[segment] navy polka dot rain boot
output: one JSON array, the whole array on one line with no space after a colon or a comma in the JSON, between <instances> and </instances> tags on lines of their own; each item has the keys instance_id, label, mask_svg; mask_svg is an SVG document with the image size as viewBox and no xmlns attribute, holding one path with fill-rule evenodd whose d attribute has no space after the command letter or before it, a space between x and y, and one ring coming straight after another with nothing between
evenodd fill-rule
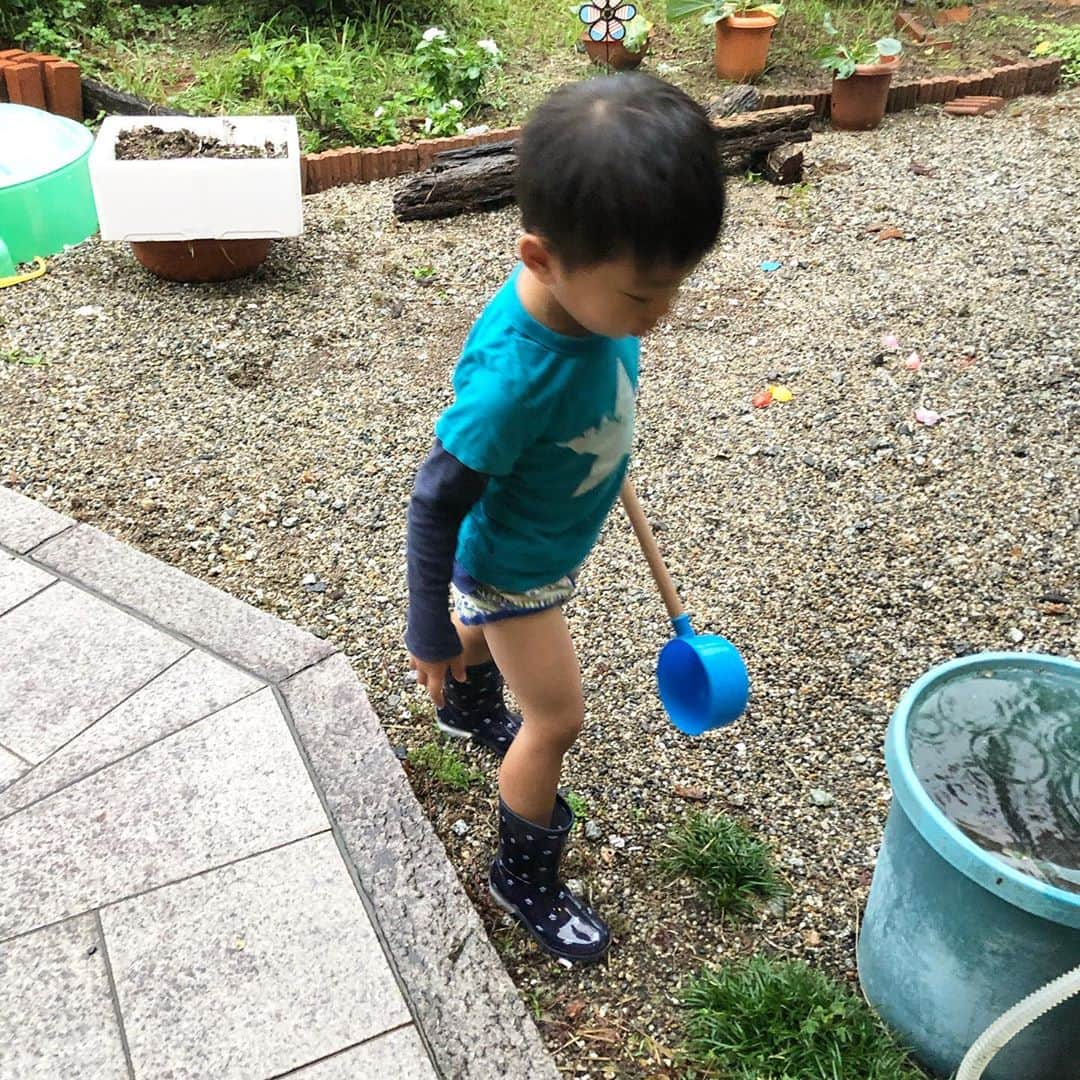
<instances>
[{"instance_id":1,"label":"navy polka dot rain boot","mask_svg":"<svg viewBox=\"0 0 1080 1080\"><path fill-rule=\"evenodd\" d=\"M444 685L445 706L437 710L437 726L445 733L454 737L470 737L499 756L503 756L520 728L522 718L506 708L503 693L504 680L495 663L490 661L482 665L470 666L467 670L467 682L456 681L448 672Z\"/></svg>"},{"instance_id":2,"label":"navy polka dot rain boot","mask_svg":"<svg viewBox=\"0 0 1080 1080\"><path fill-rule=\"evenodd\" d=\"M500 844L490 872L490 891L500 907L517 917L544 951L558 958L576 962L593 962L603 957L610 943L610 931L604 922L586 905L571 893L558 878L558 866L574 820L573 811L562 796L558 796L551 828L543 828L518 816L500 799Z\"/></svg>"}]
</instances>

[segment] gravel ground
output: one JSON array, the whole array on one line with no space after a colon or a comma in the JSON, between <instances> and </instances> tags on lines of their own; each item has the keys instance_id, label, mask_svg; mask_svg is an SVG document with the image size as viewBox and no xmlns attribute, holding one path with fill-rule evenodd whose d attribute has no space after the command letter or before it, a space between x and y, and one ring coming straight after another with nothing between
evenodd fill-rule
<instances>
[{"instance_id":1,"label":"gravel ground","mask_svg":"<svg viewBox=\"0 0 1080 1080\"><path fill-rule=\"evenodd\" d=\"M968 651L1012 647L1070 654L1079 651L1076 214L1080 207L1080 90L1053 99L1023 101L996 118L952 120L933 110L891 118L878 133L814 135L808 184L790 191L738 182L723 243L689 283L678 311L646 344L636 478L699 627L724 632L743 648L755 680L752 710L736 727L691 741L670 728L655 698L651 667L667 632L663 612L622 515L614 514L570 612L588 686L588 728L567 762L566 783L588 802L594 841L579 830L568 867L614 924L617 941L605 966L573 973L547 961L484 900L486 861L492 846L493 769L467 794L447 792L413 769L414 782L507 964L569 1076L673 1076L664 1061L679 1038L677 983L698 964L760 949L804 958L853 981L855 933L889 799L881 745L888 716L902 690L931 665ZM92 242L55 261L45 279L0 294L0 480L340 644L352 658L395 745L412 748L432 739L431 712L403 676L403 518L411 479L448 397L451 366L469 324L511 266L514 212L399 228L391 221L391 184L333 191L307 200L308 234L280 245L255 279L220 287L169 285L148 277L125 248ZM692 806L675 787L701 789L707 810L737 813L773 845L794 892L787 908L734 929L711 918L685 882L662 886L657 869L664 834ZM754 411L749 398L779 376L793 390L793 402ZM944 416L933 428L913 422L919 405ZM882 353L883 334L900 338L899 353ZM925 363L917 373L902 366L914 349ZM901 229L906 239L878 240L883 227ZM43 363L11 363L10 350Z\"/></svg>"}]
</instances>

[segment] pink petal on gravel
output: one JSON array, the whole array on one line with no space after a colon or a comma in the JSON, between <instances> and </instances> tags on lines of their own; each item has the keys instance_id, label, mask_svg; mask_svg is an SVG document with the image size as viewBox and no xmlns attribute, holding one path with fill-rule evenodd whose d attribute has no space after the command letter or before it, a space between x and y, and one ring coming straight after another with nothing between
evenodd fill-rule
<instances>
[{"instance_id":1,"label":"pink petal on gravel","mask_svg":"<svg viewBox=\"0 0 1080 1080\"><path fill-rule=\"evenodd\" d=\"M923 366L923 362L920 356L917 352L912 352L903 363L904 370L915 372L920 370Z\"/></svg>"},{"instance_id":2,"label":"pink petal on gravel","mask_svg":"<svg viewBox=\"0 0 1080 1080\"><path fill-rule=\"evenodd\" d=\"M900 347L899 339L894 334L885 334L882 339L882 347L889 351L898 351Z\"/></svg>"},{"instance_id":3,"label":"pink petal on gravel","mask_svg":"<svg viewBox=\"0 0 1080 1080\"><path fill-rule=\"evenodd\" d=\"M926 426L934 426L942 419L941 415L932 410L921 407L915 409L914 416L917 422Z\"/></svg>"}]
</instances>

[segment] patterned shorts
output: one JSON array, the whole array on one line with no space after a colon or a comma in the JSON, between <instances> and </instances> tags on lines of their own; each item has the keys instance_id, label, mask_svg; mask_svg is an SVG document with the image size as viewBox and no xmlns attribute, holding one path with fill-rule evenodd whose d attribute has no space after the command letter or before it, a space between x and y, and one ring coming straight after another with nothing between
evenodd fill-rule
<instances>
[{"instance_id":1,"label":"patterned shorts","mask_svg":"<svg viewBox=\"0 0 1080 1080\"><path fill-rule=\"evenodd\" d=\"M531 615L562 605L572 598L575 592L575 576L567 575L553 583L517 593L502 591L475 580L457 563L454 568L451 592L455 611L464 625L479 625L510 618Z\"/></svg>"}]
</instances>

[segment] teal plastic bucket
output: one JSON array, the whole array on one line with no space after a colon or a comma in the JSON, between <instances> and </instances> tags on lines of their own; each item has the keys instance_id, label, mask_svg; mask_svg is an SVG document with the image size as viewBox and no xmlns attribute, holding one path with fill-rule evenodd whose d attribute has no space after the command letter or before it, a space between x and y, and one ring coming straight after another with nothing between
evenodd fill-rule
<instances>
[{"instance_id":1,"label":"teal plastic bucket","mask_svg":"<svg viewBox=\"0 0 1080 1080\"><path fill-rule=\"evenodd\" d=\"M911 719L936 696L970 676L1029 678L1032 683L1051 674L1057 685L1080 688L1080 664L1071 660L1036 654L986 653L951 662L929 672L907 692L891 721L886 740L886 761L894 794L858 944L859 975L868 1000L917 1058L938 1076L952 1076L972 1043L994 1020L1032 992L1080 963L1080 894L1063 878L1061 886L1028 873L974 842L944 814L917 776L911 754ZM992 1061L983 1080L1068 1080L1080 1077L1080 998L1059 1005L1014 1038ZM1039 745L1040 761L1049 762L1039 778L1052 785L1055 813L1080 845L1080 710L1057 727L1050 745ZM970 730L972 740L984 738L996 719L987 712L987 731Z\"/></svg>"},{"instance_id":2,"label":"teal plastic bucket","mask_svg":"<svg viewBox=\"0 0 1080 1080\"><path fill-rule=\"evenodd\" d=\"M97 214L89 177L88 159L95 139L87 128L69 119L23 105L0 103L0 278L13 274L15 265L60 252L67 246L78 244L97 231Z\"/></svg>"}]
</instances>

